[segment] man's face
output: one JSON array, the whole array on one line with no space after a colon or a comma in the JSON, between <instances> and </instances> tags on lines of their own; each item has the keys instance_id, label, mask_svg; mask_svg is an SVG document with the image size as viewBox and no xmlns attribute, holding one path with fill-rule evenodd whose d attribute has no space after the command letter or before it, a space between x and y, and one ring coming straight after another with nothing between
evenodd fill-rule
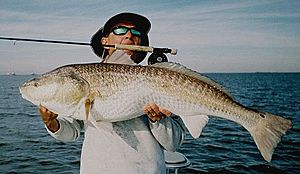
<instances>
[{"instance_id":1,"label":"man's face","mask_svg":"<svg viewBox=\"0 0 300 174\"><path fill-rule=\"evenodd\" d=\"M135 45L140 45L141 40L140 37L133 35L129 30L123 35L117 35L112 32L111 31L107 37L103 37L101 41L102 45L111 45L118 44ZM113 28L120 26L124 26L128 28L134 28L136 27L134 24L126 22L123 22L116 24ZM129 55L133 55L134 53L133 51L127 50L123 50ZM113 48L109 48L109 52L108 50L109 55L110 55L116 50Z\"/></svg>"}]
</instances>

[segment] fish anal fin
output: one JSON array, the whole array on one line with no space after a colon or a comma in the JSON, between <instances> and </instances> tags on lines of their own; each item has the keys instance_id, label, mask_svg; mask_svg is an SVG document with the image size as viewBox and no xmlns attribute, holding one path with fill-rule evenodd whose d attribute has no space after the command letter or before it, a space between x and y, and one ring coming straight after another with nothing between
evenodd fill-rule
<instances>
[{"instance_id":1,"label":"fish anal fin","mask_svg":"<svg viewBox=\"0 0 300 174\"><path fill-rule=\"evenodd\" d=\"M190 133L193 138L198 138L201 134L203 129L206 125L207 124L209 119L207 115L195 115L191 116L181 116L181 118L183 121L186 127Z\"/></svg>"}]
</instances>

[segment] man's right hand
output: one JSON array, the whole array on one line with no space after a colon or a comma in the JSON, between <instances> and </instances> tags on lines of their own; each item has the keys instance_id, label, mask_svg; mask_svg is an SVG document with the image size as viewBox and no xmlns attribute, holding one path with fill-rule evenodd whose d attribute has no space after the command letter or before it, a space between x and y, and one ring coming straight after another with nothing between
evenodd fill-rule
<instances>
[{"instance_id":1,"label":"man's right hand","mask_svg":"<svg viewBox=\"0 0 300 174\"><path fill-rule=\"evenodd\" d=\"M58 115L50 111L46 108L42 106L40 106L39 109L40 115L44 123L51 132L55 132L59 130L60 126L59 127L59 123L57 119Z\"/></svg>"}]
</instances>

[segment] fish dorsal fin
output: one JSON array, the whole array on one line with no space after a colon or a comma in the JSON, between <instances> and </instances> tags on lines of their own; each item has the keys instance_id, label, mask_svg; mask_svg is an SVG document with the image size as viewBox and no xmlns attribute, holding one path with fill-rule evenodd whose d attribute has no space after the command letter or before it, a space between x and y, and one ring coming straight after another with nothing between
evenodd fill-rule
<instances>
[{"instance_id":1,"label":"fish dorsal fin","mask_svg":"<svg viewBox=\"0 0 300 174\"><path fill-rule=\"evenodd\" d=\"M184 74L191 77L198 79L220 90L225 93L232 98L233 98L228 91L225 90L221 85L207 77L199 73L184 66L178 63L172 62L161 62L163 63L158 63L150 65L151 66L160 68L164 68L169 70Z\"/></svg>"},{"instance_id":2,"label":"fish dorsal fin","mask_svg":"<svg viewBox=\"0 0 300 174\"><path fill-rule=\"evenodd\" d=\"M209 119L207 115L195 115L191 116L180 116L183 121L183 122L193 138L198 138L201 134L203 129L206 125L207 124Z\"/></svg>"}]
</instances>

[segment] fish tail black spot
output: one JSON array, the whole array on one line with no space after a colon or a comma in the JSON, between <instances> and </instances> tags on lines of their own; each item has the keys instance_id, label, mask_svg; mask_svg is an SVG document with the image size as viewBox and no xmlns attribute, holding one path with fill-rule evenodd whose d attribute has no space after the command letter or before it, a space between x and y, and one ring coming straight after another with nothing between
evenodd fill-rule
<instances>
[{"instance_id":1,"label":"fish tail black spot","mask_svg":"<svg viewBox=\"0 0 300 174\"><path fill-rule=\"evenodd\" d=\"M263 118L265 118L265 115L260 113L259 115Z\"/></svg>"}]
</instances>

